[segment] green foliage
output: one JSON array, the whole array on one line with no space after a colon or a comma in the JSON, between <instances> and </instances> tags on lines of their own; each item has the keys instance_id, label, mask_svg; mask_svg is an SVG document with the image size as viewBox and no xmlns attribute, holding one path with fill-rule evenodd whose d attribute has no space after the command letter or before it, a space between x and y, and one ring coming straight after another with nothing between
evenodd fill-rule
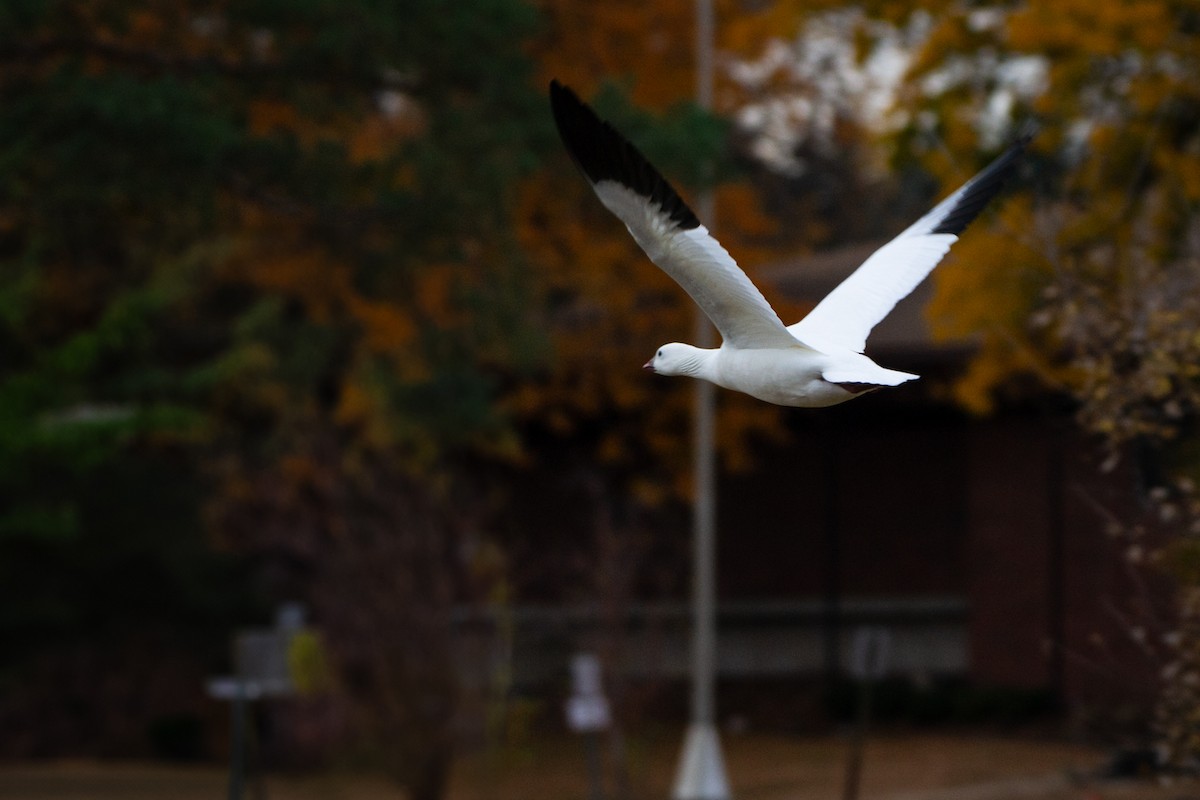
<instances>
[{"instance_id":1,"label":"green foliage","mask_svg":"<svg viewBox=\"0 0 1200 800\"><path fill-rule=\"evenodd\" d=\"M212 553L196 520L186 521L178 510L196 507L195 475L163 460L110 456L88 467L63 468L63 461L41 450L39 459L24 459L24 475L4 482L6 500L21 491L34 500L5 504L9 510L0 519L0 634L6 642L2 667L11 668L33 647L67 637L76 642L97 642L138 629L190 625L195 638L224 636L234 610L253 608L235 563Z\"/></svg>"},{"instance_id":2,"label":"green foliage","mask_svg":"<svg viewBox=\"0 0 1200 800\"><path fill-rule=\"evenodd\" d=\"M0 283L0 340L12 345L0 397L8 431L28 430L32 416L61 414L79 404L121 406L144 425L156 419L177 427L191 405L198 415L184 427L201 430L214 402L251 371L281 403L323 390L334 394L354 365L364 326L346 300L330 309L297 308L297 293L312 274L351 265L351 289L365 299L389 301L410 292L427 260L475 261L469 251L486 245L496 264L515 264L514 250L504 244L505 200L514 179L534 163L529 137L547 134L536 96L522 85L523 56L511 45L532 28L533 14L520 3L481 0L448 8L442 4L248 3L231 10L192 8L180 17L159 8L100 4L85 10L35 4L8 7L0 33L0 51L21 66L0 87L7 112L0 124L0 252L7 268ZM451 357L446 376L425 368L427 380L400 382L390 398L416 425L465 389L466 405L455 409L457 435L470 429L466 419L494 420L480 411L490 383L467 364L476 336L515 333L515 313L499 325L447 332L440 319L426 319L413 362ZM261 259L274 239L277 253L315 251L321 254L293 274L264 286L237 271L247 260ZM388 90L413 119L355 153L362 125L385 124L375 106ZM265 105L278 111L277 125L257 119ZM155 405L181 408L180 414L144 413ZM118 432L93 425L89 431L104 438ZM110 31L87 38L89 23Z\"/></svg>"},{"instance_id":3,"label":"green foliage","mask_svg":"<svg viewBox=\"0 0 1200 800\"><path fill-rule=\"evenodd\" d=\"M303 509L304 465L322 442L332 442L331 473L358 469L362 496L323 532L337 528L390 490L397 475L430 480L455 453L511 442L511 426L493 401L500 372L531 366L546 351L523 310L522 260L510 230L515 183L536 165L552 131L520 45L537 20L528 6L515 0L382 2L330 0L162 3L103 0L95 3L13 2L0 7L0 303L0 673L17 676L44 644L116 647L138 631L189 625L220 650L233 620L256 611L237 559L212 552L214 538L253 549L264 525L244 488L260 479L284 498L271 514L321 528L323 509Z\"/></svg>"},{"instance_id":4,"label":"green foliage","mask_svg":"<svg viewBox=\"0 0 1200 800\"><path fill-rule=\"evenodd\" d=\"M606 83L592 100L596 111L642 149L649 160L674 183L696 190L713 187L718 181L730 178L733 168L727 160L726 145L730 124L723 119L689 101L676 104L660 115L651 115L630 105L627 94L614 83Z\"/></svg>"}]
</instances>

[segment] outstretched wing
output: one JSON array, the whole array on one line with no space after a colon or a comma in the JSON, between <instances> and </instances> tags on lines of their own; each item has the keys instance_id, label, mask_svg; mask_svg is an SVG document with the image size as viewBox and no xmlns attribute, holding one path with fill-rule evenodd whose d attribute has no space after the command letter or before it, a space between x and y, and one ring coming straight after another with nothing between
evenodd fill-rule
<instances>
[{"instance_id":1,"label":"outstretched wing","mask_svg":"<svg viewBox=\"0 0 1200 800\"><path fill-rule=\"evenodd\" d=\"M562 141L603 204L626 225L633 237L650 259L680 284L707 315L730 346L746 349L792 346L799 345L753 283L660 174L633 145L561 83L550 82L551 107Z\"/></svg>"},{"instance_id":2,"label":"outstretched wing","mask_svg":"<svg viewBox=\"0 0 1200 800\"><path fill-rule=\"evenodd\" d=\"M788 328L789 332L810 346L822 351L847 350L862 352L868 334L888 313L922 281L943 258L962 231L976 217L1012 174L1032 136L1031 130L1020 136L1003 154L890 242L878 250L817 305L804 319Z\"/></svg>"}]
</instances>

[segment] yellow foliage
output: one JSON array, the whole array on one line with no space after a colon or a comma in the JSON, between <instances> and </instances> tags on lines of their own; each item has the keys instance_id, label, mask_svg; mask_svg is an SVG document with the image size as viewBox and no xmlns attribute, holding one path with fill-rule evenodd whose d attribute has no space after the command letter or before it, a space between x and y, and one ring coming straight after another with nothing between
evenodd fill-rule
<instances>
[{"instance_id":1,"label":"yellow foliage","mask_svg":"<svg viewBox=\"0 0 1200 800\"><path fill-rule=\"evenodd\" d=\"M299 251L284 249L276 252L263 252L249 260L247 277L259 286L289 294L303 302L309 314L315 322L324 324L332 320L335 310L343 307L352 293L349 278L349 269L344 265L330 262L326 255L315 250Z\"/></svg>"},{"instance_id":2,"label":"yellow foliage","mask_svg":"<svg viewBox=\"0 0 1200 800\"><path fill-rule=\"evenodd\" d=\"M419 108L414 104L407 104L393 116L376 111L353 123L347 135L347 151L351 161L356 164L384 159L404 140L422 134L425 128L425 120Z\"/></svg>"},{"instance_id":3,"label":"yellow foliage","mask_svg":"<svg viewBox=\"0 0 1200 800\"><path fill-rule=\"evenodd\" d=\"M745 183L721 185L716 192L716 212L724 237L726 231L735 231L736 236L749 238L774 236L780 228L780 220L764 211L761 205L761 199L753 187ZM747 257L744 252L739 263L753 261L753 257Z\"/></svg>"},{"instance_id":4,"label":"yellow foliage","mask_svg":"<svg viewBox=\"0 0 1200 800\"><path fill-rule=\"evenodd\" d=\"M290 484L300 486L318 482L321 471L319 467L310 455L301 453L292 452L281 456L279 463L279 471L281 475L285 476Z\"/></svg>"},{"instance_id":5,"label":"yellow foliage","mask_svg":"<svg viewBox=\"0 0 1200 800\"><path fill-rule=\"evenodd\" d=\"M1124 308L1144 283L1139 265L1166 264L1179 253L1179 234L1188 215L1184 206L1200 197L1200 158L1190 117L1180 111L1200 100L1200 88L1191 77L1200 67L1200 37L1181 28L1180 19L1194 11L1193 4L1168 0L1030 0L1013 8L995 29L971 29L971 7L946 1L929 8L938 22L908 76L910 86L949 63L976 64L977 75L932 98L911 90L904 94L913 111L933 112L945 144L924 157L926 167L949 186L965 176L953 175L952 164L971 164L978 137L972 120L985 101L994 76L981 52L1001 60L1034 55L1046 64L1047 89L1014 112L1015 119L1035 113L1044 124L1034 146L1055 162L1083 129L1087 135L1083 157L1058 161L1065 166L1051 201L1010 200L974 224L934 275L935 296L928 313L934 335L949 338L975 335L979 351L957 388L958 399L977 412L989 409L995 390L1017 374L1033 374L1054 385L1099 392L1094 369L1072 365L1064 337L1084 335L1079 327L1106 302ZM1166 385L1148 377L1143 391L1165 397Z\"/></svg>"},{"instance_id":6,"label":"yellow foliage","mask_svg":"<svg viewBox=\"0 0 1200 800\"><path fill-rule=\"evenodd\" d=\"M1015 197L1002 204L998 222L990 227L976 226L955 246L937 271L936 291L925 312L935 340L950 341L969 337L982 330L1008 330L1013 336L1024 323L1034 294L1043 287L1048 278L1048 267L1037 243L1031 239L1034 211L1027 197Z\"/></svg>"},{"instance_id":7,"label":"yellow foliage","mask_svg":"<svg viewBox=\"0 0 1200 800\"><path fill-rule=\"evenodd\" d=\"M374 398L358 382L350 382L341 390L337 407L334 413L334 419L340 426L348 426L360 424L369 419L375 410Z\"/></svg>"},{"instance_id":8,"label":"yellow foliage","mask_svg":"<svg viewBox=\"0 0 1200 800\"><path fill-rule=\"evenodd\" d=\"M131 11L128 17L128 31L131 37L136 40L152 40L162 35L167 22L159 14L146 9Z\"/></svg>"},{"instance_id":9,"label":"yellow foliage","mask_svg":"<svg viewBox=\"0 0 1200 800\"><path fill-rule=\"evenodd\" d=\"M259 98L250 102L248 109L248 122L251 132L260 136L270 135L278 131L295 132L300 126L300 117L294 106L276 98Z\"/></svg>"},{"instance_id":10,"label":"yellow foliage","mask_svg":"<svg viewBox=\"0 0 1200 800\"><path fill-rule=\"evenodd\" d=\"M294 633L289 640L286 653L288 674L298 694L302 696L316 694L330 689L333 682L333 672L325 652L325 647L318 632L305 629Z\"/></svg>"},{"instance_id":11,"label":"yellow foliage","mask_svg":"<svg viewBox=\"0 0 1200 800\"><path fill-rule=\"evenodd\" d=\"M363 331L363 346L367 352L380 353L391 353L402 352L408 349L416 333L416 326L410 314L400 307L391 302L371 300L356 294L349 294L346 299L347 309Z\"/></svg>"},{"instance_id":12,"label":"yellow foliage","mask_svg":"<svg viewBox=\"0 0 1200 800\"><path fill-rule=\"evenodd\" d=\"M427 266L416 278L415 297L416 305L427 317L446 325L462 321L464 314L462 307L456 301L454 296L455 286L460 281L461 265L453 264L437 264Z\"/></svg>"},{"instance_id":13,"label":"yellow foliage","mask_svg":"<svg viewBox=\"0 0 1200 800\"><path fill-rule=\"evenodd\" d=\"M695 0L614 0L602 3L581 3L576 0L534 0L548 22L548 33L531 48L541 86L555 77L589 96L604 81L618 80L628 87L635 105L661 110L695 95ZM769 40L793 36L805 14L840 5L830 0L802 3L797 0L779 0L750 7L739 0L715 0L717 49L720 53L741 56L757 55ZM719 108L728 107L729 88L718 70L716 100Z\"/></svg>"}]
</instances>

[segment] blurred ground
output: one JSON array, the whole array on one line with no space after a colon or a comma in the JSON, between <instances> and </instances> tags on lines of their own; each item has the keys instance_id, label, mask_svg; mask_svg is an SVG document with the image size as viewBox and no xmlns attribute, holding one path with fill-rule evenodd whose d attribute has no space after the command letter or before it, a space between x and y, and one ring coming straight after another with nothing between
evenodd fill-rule
<instances>
[{"instance_id":1,"label":"blurred ground","mask_svg":"<svg viewBox=\"0 0 1200 800\"><path fill-rule=\"evenodd\" d=\"M1101 782L1085 778L1106 760L1103 751L1057 742L973 736L893 735L871 739L867 746L861 800L1182 800L1200 797L1200 784L1192 782L1163 786L1141 781ZM227 774L219 767L175 767L151 764L57 762L0 766L0 798L7 800L140 800L163 798L198 800L226 796ZM737 800L827 800L841 796L846 744L839 739L744 735L724 738L728 770ZM498 752L464 755L456 767L449 800L525 800L532 797L583 800L589 796L582 743L565 737ZM273 800L379 800L402 796L382 778L334 772L305 776L270 776L266 783L266 797ZM631 798L668 798L679 745L677 734L629 744Z\"/></svg>"}]
</instances>

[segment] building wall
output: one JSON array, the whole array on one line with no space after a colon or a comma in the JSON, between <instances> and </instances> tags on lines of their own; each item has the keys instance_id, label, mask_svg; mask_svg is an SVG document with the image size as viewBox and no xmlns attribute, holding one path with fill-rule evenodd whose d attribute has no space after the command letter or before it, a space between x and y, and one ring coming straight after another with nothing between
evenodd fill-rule
<instances>
[{"instance_id":1,"label":"building wall","mask_svg":"<svg viewBox=\"0 0 1200 800\"><path fill-rule=\"evenodd\" d=\"M1130 464L1111 474L1099 473L1093 448L1074 433L1069 417L1030 412L980 419L967 418L921 394L900 389L833 408L792 412L790 442L759 448L752 470L721 474L718 502L718 586L722 614L719 641L722 674L811 676L844 664L857 626L891 625L904 653L895 671L916 676L955 675L983 686L1054 690L1072 708L1113 707L1148 694L1154 669L1129 637L1130 620L1152 617L1147 605L1156 593L1123 559L1123 545L1105 535L1105 515L1127 517L1137 504ZM626 669L639 674L678 677L687 661L687 618L682 614L652 622L630 620ZM573 650L595 642L595 623L518 626L515 659L530 658L526 674L548 676ZM653 530L654 541L675 542L675 548L654 556L654 568L678 577L679 595L628 598L629 611L666 602L685 608L690 554L686 515ZM564 520L587 503L553 503L554 479L531 479L529 526L554 522L544 536L532 538L585 554L577 538L563 536ZM893 608L957 608L956 616L916 611L900 622L860 610ZM593 598L583 585L565 603L587 605ZM561 514L546 517L547 507L561 508Z\"/></svg>"},{"instance_id":2,"label":"building wall","mask_svg":"<svg viewBox=\"0 0 1200 800\"><path fill-rule=\"evenodd\" d=\"M1088 715L1127 715L1153 701L1162 662L1157 658L1159 636L1172 628L1169 583L1162 574L1131 562L1126 552L1131 542L1107 531L1113 521L1145 520L1136 465L1131 457L1124 458L1113 472L1097 474L1095 454L1079 445L1066 447L1063 462L1063 540L1061 550L1061 600L1062 618L1058 639L1062 642L1059 670L1062 695L1069 706ZM1133 639L1139 630L1145 635L1145 646ZM1144 542L1145 550L1153 549L1151 542Z\"/></svg>"},{"instance_id":3,"label":"building wall","mask_svg":"<svg viewBox=\"0 0 1200 800\"><path fill-rule=\"evenodd\" d=\"M792 443L760 452L753 472L725 476L720 483L718 561L721 598L749 600L824 596L833 593L849 596L940 596L964 594L967 588L964 567L966 537L965 494L967 490L966 423L956 414L913 413L911 409L871 406L872 397L856 410L853 403L815 412L796 412Z\"/></svg>"},{"instance_id":4,"label":"building wall","mask_svg":"<svg viewBox=\"0 0 1200 800\"><path fill-rule=\"evenodd\" d=\"M1053 485L1052 451L1043 429L1020 418L973 425L969 440L967 506L968 537L966 567L970 621L970 660L972 677L983 683L1023 687L1043 687L1051 685L1051 638L1055 624L1050 610L1054 578L1052 560L1055 520L1060 517L1054 506L1059 492Z\"/></svg>"}]
</instances>

